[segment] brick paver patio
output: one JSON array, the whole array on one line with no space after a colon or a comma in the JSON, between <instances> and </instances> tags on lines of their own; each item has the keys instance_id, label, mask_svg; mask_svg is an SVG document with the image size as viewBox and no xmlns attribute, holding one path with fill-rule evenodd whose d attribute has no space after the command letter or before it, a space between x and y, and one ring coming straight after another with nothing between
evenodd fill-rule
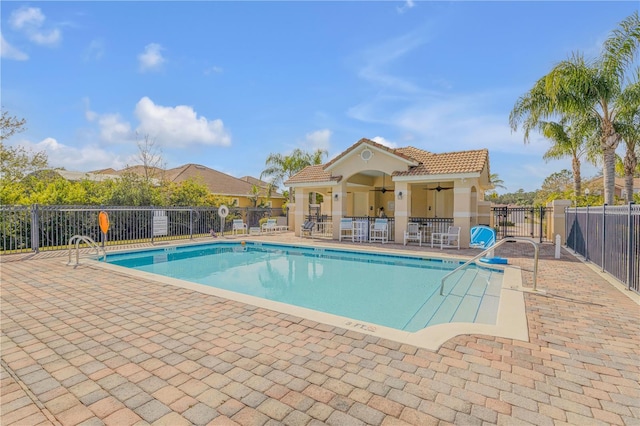
<instances>
[{"instance_id":1,"label":"brick paver patio","mask_svg":"<svg viewBox=\"0 0 640 426\"><path fill-rule=\"evenodd\" d=\"M3 256L1 266L1 425L63 424L246 425L283 424L291 425L506 424L639 425L640 421L640 306L587 266L563 251L561 259L553 259L553 246L543 244L537 285L547 293L525 295L530 342L478 335L463 335L452 339L434 352L187 290L106 271L87 264L75 268L66 266L66 253L45 253L33 256ZM507 244L499 255L509 257L510 263L522 265L524 282L531 282L531 248ZM467 255L478 251L460 251Z\"/></svg>"}]
</instances>

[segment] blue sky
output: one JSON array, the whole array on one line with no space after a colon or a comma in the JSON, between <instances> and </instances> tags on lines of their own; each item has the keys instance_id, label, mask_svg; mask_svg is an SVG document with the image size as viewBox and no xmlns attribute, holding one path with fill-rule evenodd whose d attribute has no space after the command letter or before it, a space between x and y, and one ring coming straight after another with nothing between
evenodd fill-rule
<instances>
[{"instance_id":1,"label":"blue sky","mask_svg":"<svg viewBox=\"0 0 640 426\"><path fill-rule=\"evenodd\" d=\"M551 173L570 168L570 159L545 163L541 158L550 143L535 135L526 146L521 133L511 133L507 119L515 101L556 64L577 50L595 58L608 34L638 7L638 2L432 2L428 1L280 2L27 2L1 1L1 99L3 108L27 121L27 130L11 138L7 143L47 151L51 165L79 172L136 164L137 142L147 136L155 141L168 168L195 162L238 177L246 175L260 176L268 153L321 148L335 156L364 136L394 147L413 146L436 153L482 148L489 148L492 173L498 173L510 192L536 190ZM597 169L585 165L582 175L593 176Z\"/></svg>"}]
</instances>

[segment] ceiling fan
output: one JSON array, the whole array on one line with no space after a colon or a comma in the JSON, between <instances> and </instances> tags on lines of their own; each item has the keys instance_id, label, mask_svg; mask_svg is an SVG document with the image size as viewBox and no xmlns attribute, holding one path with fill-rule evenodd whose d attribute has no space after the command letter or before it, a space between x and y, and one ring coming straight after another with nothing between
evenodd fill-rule
<instances>
[{"instance_id":1,"label":"ceiling fan","mask_svg":"<svg viewBox=\"0 0 640 426\"><path fill-rule=\"evenodd\" d=\"M440 186L440 183L438 183L437 187L433 188L423 188L425 189L434 191L432 190L434 190L439 192L443 190L446 190L453 189L453 187L444 187Z\"/></svg>"},{"instance_id":2,"label":"ceiling fan","mask_svg":"<svg viewBox=\"0 0 640 426\"><path fill-rule=\"evenodd\" d=\"M388 191L390 191L390 190L385 188L385 175L383 172L383 178L382 187L380 188L375 188L369 191L378 191L382 193L383 194Z\"/></svg>"}]
</instances>

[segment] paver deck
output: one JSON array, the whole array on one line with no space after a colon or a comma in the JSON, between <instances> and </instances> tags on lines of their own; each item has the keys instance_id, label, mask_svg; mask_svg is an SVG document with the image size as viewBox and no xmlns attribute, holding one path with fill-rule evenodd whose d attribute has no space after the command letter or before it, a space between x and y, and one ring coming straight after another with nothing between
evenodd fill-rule
<instances>
[{"instance_id":1,"label":"paver deck","mask_svg":"<svg viewBox=\"0 0 640 426\"><path fill-rule=\"evenodd\" d=\"M87 264L76 267L66 266L66 253L48 252L30 256L2 256L1 270L1 392L0 425L62 424L247 425L284 424L294 425L505 424L639 425L640 421L640 305L564 250L560 259L553 259L553 245L542 245L537 285L547 293L525 293L530 342L479 335L462 335L448 341L435 352L168 285L107 271ZM531 248L526 244L506 244L498 254L523 267L523 281L531 283ZM478 250L462 250L447 254L473 255ZM265 239L293 240L289 234ZM441 253L426 247L409 249ZM404 247L386 243L384 249Z\"/></svg>"}]
</instances>

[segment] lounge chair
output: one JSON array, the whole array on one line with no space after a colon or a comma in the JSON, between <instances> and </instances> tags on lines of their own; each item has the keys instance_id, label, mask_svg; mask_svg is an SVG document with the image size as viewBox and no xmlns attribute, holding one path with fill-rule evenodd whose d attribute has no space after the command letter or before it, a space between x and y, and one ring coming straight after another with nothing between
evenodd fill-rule
<instances>
[{"instance_id":1,"label":"lounge chair","mask_svg":"<svg viewBox=\"0 0 640 426\"><path fill-rule=\"evenodd\" d=\"M407 245L407 242L413 241L417 241L421 247L422 239L422 231L420 231L419 223L408 223L406 231L404 233L404 245Z\"/></svg>"},{"instance_id":2,"label":"lounge chair","mask_svg":"<svg viewBox=\"0 0 640 426\"><path fill-rule=\"evenodd\" d=\"M374 224L371 225L369 237L369 242L377 241L381 241L383 243L388 242L388 219L384 218L376 218Z\"/></svg>"},{"instance_id":3,"label":"lounge chair","mask_svg":"<svg viewBox=\"0 0 640 426\"><path fill-rule=\"evenodd\" d=\"M354 224L352 219L350 218L342 218L340 222L340 226L339 241L341 241L343 237L347 237L351 238L352 242L354 241Z\"/></svg>"},{"instance_id":4,"label":"lounge chair","mask_svg":"<svg viewBox=\"0 0 640 426\"><path fill-rule=\"evenodd\" d=\"M241 230L243 234L248 234L248 230L246 222L245 224L242 219L234 219L232 223L232 235L237 235Z\"/></svg>"},{"instance_id":5,"label":"lounge chair","mask_svg":"<svg viewBox=\"0 0 640 426\"><path fill-rule=\"evenodd\" d=\"M268 222L263 223L261 227L261 233L269 233L276 232L277 228L277 222L276 218L272 219L271 218L266 221Z\"/></svg>"},{"instance_id":6,"label":"lounge chair","mask_svg":"<svg viewBox=\"0 0 640 426\"><path fill-rule=\"evenodd\" d=\"M495 230L487 226L479 225L471 228L470 234L470 247L474 248L487 249L494 245L496 241L496 234Z\"/></svg>"},{"instance_id":7,"label":"lounge chair","mask_svg":"<svg viewBox=\"0 0 640 426\"><path fill-rule=\"evenodd\" d=\"M433 243L440 244L440 249L457 247L458 251L460 248L460 233L461 227L457 226L449 226L447 232L443 233L433 233L431 240L431 248L435 244Z\"/></svg>"},{"instance_id":8,"label":"lounge chair","mask_svg":"<svg viewBox=\"0 0 640 426\"><path fill-rule=\"evenodd\" d=\"M303 237L307 234L311 237L315 226L315 222L311 221L306 221L301 227L300 232L300 236Z\"/></svg>"}]
</instances>

